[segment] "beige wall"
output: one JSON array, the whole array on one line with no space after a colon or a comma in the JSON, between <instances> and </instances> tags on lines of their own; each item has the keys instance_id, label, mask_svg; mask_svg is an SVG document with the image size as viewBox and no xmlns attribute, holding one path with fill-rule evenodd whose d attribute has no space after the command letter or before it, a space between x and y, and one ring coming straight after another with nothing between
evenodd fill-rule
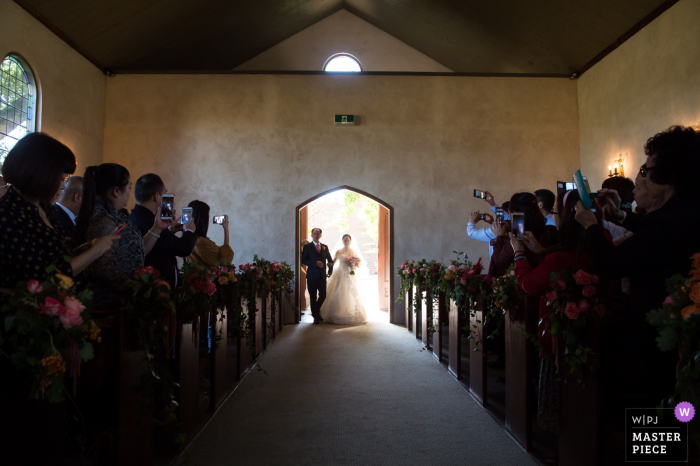
<instances>
[{"instance_id":1,"label":"beige wall","mask_svg":"<svg viewBox=\"0 0 700 466\"><path fill-rule=\"evenodd\" d=\"M365 71L451 72L451 70L397 39L345 10L341 10L267 50L237 67L237 70L321 70L327 59L334 54L343 52L353 54L361 63Z\"/></svg>"},{"instance_id":2,"label":"beige wall","mask_svg":"<svg viewBox=\"0 0 700 466\"><path fill-rule=\"evenodd\" d=\"M373 76L216 75L123 75L107 79L104 161L125 164L134 178L148 172L160 173L170 191L176 194L177 209L196 198L210 203L213 215L228 213L231 217L231 242L238 263L252 259L254 253L270 259L293 261L295 248L295 207L313 196L340 185L349 185L378 197L395 208L395 265L405 258L450 259L453 250L466 251L472 259L488 255L487 245L468 239L465 230L470 211L486 207L485 203L472 197L472 188L491 189L501 202L516 191L550 187L579 167L576 83L567 79ZM334 127L332 118L337 113L358 114L362 124L354 127ZM223 240L220 227L212 226L210 236L219 243Z\"/></svg>"},{"instance_id":3,"label":"beige wall","mask_svg":"<svg viewBox=\"0 0 700 466\"><path fill-rule=\"evenodd\" d=\"M60 140L74 151L78 160L78 173L82 174L86 166L101 163L102 157L104 118L104 102L105 78L101 71L94 66L32 17L11 0L0 0L0 56L4 57L9 53L16 53L21 55L31 67L39 84L40 109L39 120L41 130Z\"/></svg>"},{"instance_id":4,"label":"beige wall","mask_svg":"<svg viewBox=\"0 0 700 466\"><path fill-rule=\"evenodd\" d=\"M607 175L608 166L621 155L625 161L626 175L634 179L638 169L645 159L643 147L648 138L674 124L700 125L700 28L697 23L700 16L700 0L682 0L583 75L578 81L581 152L582 171L590 177L592 190L598 188Z\"/></svg>"}]
</instances>

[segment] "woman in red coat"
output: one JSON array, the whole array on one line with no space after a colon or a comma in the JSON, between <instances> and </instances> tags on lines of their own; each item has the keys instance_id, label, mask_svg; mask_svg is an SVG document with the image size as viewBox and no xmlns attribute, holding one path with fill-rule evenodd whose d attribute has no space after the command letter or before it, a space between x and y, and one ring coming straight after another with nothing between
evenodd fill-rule
<instances>
[{"instance_id":1,"label":"woman in red coat","mask_svg":"<svg viewBox=\"0 0 700 466\"><path fill-rule=\"evenodd\" d=\"M567 191L557 199L554 219L559 231L559 244L545 250L539 243L531 232L526 232L521 241L510 233L511 243L515 256L515 273L520 289L531 295L540 296L538 339L543 348L541 354L538 393L538 411L537 422L542 429L557 433L558 429L558 389L552 339L546 328L549 320L549 313L544 296L550 288L550 274L568 269L580 268L589 273L594 273L584 249L585 230L575 219L575 207L580 198L577 191ZM527 252L542 253L546 254L540 264L533 268L529 261ZM601 222L599 214L597 219Z\"/></svg>"}]
</instances>

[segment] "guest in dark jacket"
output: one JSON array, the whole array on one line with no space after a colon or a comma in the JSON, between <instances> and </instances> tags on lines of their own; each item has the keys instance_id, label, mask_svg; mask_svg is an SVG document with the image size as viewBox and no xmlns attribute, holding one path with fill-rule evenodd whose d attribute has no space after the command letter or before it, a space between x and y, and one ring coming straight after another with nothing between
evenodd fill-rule
<instances>
[{"instance_id":1,"label":"guest in dark jacket","mask_svg":"<svg viewBox=\"0 0 700 466\"><path fill-rule=\"evenodd\" d=\"M647 161L639 170L658 208L644 216L620 210L620 198L614 191L602 190L598 193L605 201L609 211L633 235L614 249L606 239L593 214L578 203L576 219L586 230L586 251L598 274L613 278L630 277L630 316L625 332L619 335L618 348L628 356L623 389L638 396L639 406L655 406L664 398L674 392L676 357L670 352L662 353L655 344L656 330L644 321L648 310L660 308L667 295L665 281L676 273L687 274L691 266L690 256L699 251L698 234L700 230L700 198L697 187L700 176L700 131L689 127L674 126L648 140L645 146Z\"/></svg>"},{"instance_id":2,"label":"guest in dark jacket","mask_svg":"<svg viewBox=\"0 0 700 466\"><path fill-rule=\"evenodd\" d=\"M493 252L489 266L488 274L484 279L485 284L490 285L494 279L505 274L509 266L513 263L514 253L508 234L509 229L507 223L495 220L493 229L496 236L491 242ZM548 245L549 241L545 239L545 220L538 206L537 198L532 193L516 193L509 202L509 214L516 212L524 212L525 230L531 232L538 241ZM526 249L529 261L534 264L539 262L537 254Z\"/></svg>"},{"instance_id":3,"label":"guest in dark jacket","mask_svg":"<svg viewBox=\"0 0 700 466\"><path fill-rule=\"evenodd\" d=\"M168 282L173 289L176 285L177 275L177 257L186 257L191 254L195 246L197 239L194 232L196 228L193 218L184 228L184 233L181 238L175 235L176 231L181 231L183 227L177 219L168 221L169 227L163 230L152 249L145 257L145 265L153 267L161 273L162 278ZM128 218L138 227L142 235L146 235L154 222L156 213L161 206L162 196L167 190L161 178L154 174L147 174L142 176L137 180L134 191L137 203Z\"/></svg>"},{"instance_id":4,"label":"guest in dark jacket","mask_svg":"<svg viewBox=\"0 0 700 466\"><path fill-rule=\"evenodd\" d=\"M56 208L57 216L59 220L71 237L74 235L76 219L79 212L82 199L82 185L83 179L79 176L70 176L65 183L65 188L61 191L59 199L54 205Z\"/></svg>"}]
</instances>

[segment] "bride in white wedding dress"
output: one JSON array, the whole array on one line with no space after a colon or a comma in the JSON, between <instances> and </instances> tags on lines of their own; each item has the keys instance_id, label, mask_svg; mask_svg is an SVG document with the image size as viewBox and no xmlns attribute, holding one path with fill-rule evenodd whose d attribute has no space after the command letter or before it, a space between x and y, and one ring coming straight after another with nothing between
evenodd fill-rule
<instances>
[{"instance_id":1,"label":"bride in white wedding dress","mask_svg":"<svg viewBox=\"0 0 700 466\"><path fill-rule=\"evenodd\" d=\"M351 249L352 238L348 233L342 236L342 246L336 244L334 259L334 272L327 284L327 297L320 310L320 315L324 322L339 324L355 324L367 322L367 315L357 285L356 275L350 273L354 270L345 262L346 257L355 256L362 260L359 268L365 265L360 251Z\"/></svg>"}]
</instances>

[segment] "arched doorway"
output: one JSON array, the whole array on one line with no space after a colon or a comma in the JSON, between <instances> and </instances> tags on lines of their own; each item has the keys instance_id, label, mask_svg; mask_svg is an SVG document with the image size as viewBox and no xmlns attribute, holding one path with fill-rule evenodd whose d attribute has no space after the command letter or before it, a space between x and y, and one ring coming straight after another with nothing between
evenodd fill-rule
<instances>
[{"instance_id":1,"label":"arched doorway","mask_svg":"<svg viewBox=\"0 0 700 466\"><path fill-rule=\"evenodd\" d=\"M314 202L330 194L343 190L358 194L376 202L379 206L377 220L378 226L377 283L378 304L380 309L388 309L388 319L390 323L394 323L394 288L393 284L394 244L394 230L393 225L394 211L392 206L380 199L368 193L350 186L343 185L321 193L303 202L296 207L296 227L295 272L296 277L295 300L297 311L295 315L295 323L299 323L301 318L302 301L306 284L302 281L301 258L301 243L306 237L306 233L309 228L307 207Z\"/></svg>"}]
</instances>

